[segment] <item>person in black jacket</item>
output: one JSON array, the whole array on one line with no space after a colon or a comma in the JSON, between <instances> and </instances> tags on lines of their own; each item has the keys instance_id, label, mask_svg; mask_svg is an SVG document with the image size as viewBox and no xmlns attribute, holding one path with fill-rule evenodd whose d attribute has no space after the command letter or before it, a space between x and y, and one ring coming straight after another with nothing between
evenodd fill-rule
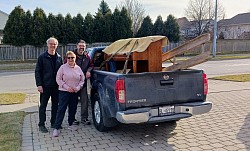
<instances>
[{"instance_id":1,"label":"person in black jacket","mask_svg":"<svg viewBox=\"0 0 250 151\"><path fill-rule=\"evenodd\" d=\"M93 71L94 66L91 59L86 51L86 42L83 40L79 40L78 45L77 43L77 48L74 52L76 55L76 64L81 67L82 70L86 78L82 89L78 92L79 97L80 95L81 109L81 123L83 123L85 125L89 125L91 124L89 120L88 119L88 103L87 86L87 79L90 78L91 74L92 69ZM80 123L76 120L75 119L74 124L78 124Z\"/></svg>"},{"instance_id":2,"label":"person in black jacket","mask_svg":"<svg viewBox=\"0 0 250 151\"><path fill-rule=\"evenodd\" d=\"M51 111L51 118L50 122L52 127L55 122L58 106L58 85L56 81L56 75L58 70L63 63L62 57L56 52L56 49L58 45L58 40L52 37L47 40L47 44L48 50L40 55L38 58L36 65L35 72L35 79L37 88L40 93L40 97L39 116L39 121L38 125L41 132L46 133L48 132L48 130L45 126L46 116L46 110L49 99L50 97L52 102Z\"/></svg>"}]
</instances>

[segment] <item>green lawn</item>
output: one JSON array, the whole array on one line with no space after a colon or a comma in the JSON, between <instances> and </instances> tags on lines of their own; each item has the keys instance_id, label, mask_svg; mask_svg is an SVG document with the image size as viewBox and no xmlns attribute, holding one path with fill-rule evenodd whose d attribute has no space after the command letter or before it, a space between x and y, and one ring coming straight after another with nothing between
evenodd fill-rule
<instances>
[{"instance_id":1,"label":"green lawn","mask_svg":"<svg viewBox=\"0 0 250 151\"><path fill-rule=\"evenodd\" d=\"M0 122L1 120L0 129L0 150L3 151L19 151L21 150L22 130L23 121L26 114L25 112L20 112L21 111L17 112L1 113L0 114Z\"/></svg>"},{"instance_id":2,"label":"green lawn","mask_svg":"<svg viewBox=\"0 0 250 151\"><path fill-rule=\"evenodd\" d=\"M250 82L250 74L241 74L237 75L233 75L219 76L211 78L209 79L220 80L230 81L243 82Z\"/></svg>"},{"instance_id":3,"label":"green lawn","mask_svg":"<svg viewBox=\"0 0 250 151\"><path fill-rule=\"evenodd\" d=\"M21 140L22 134L22 127L24 118L26 114L25 112L19 112L21 111L17 112L1 113L0 114L0 122L1 120L0 129L0 151L20 151L21 149L21 144L22 138ZM0 105L15 104L19 104L24 102L25 100L26 94L20 93L0 93Z\"/></svg>"}]
</instances>

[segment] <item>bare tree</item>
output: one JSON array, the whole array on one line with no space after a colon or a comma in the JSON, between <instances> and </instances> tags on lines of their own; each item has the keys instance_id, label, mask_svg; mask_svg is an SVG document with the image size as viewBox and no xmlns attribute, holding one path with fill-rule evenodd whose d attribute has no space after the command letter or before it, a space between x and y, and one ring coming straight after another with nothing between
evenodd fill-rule
<instances>
[{"instance_id":1,"label":"bare tree","mask_svg":"<svg viewBox=\"0 0 250 151\"><path fill-rule=\"evenodd\" d=\"M132 26L133 36L135 36L139 29L142 23L145 16L145 10L141 3L140 3L136 0L123 0L120 5L120 9L122 9L122 7L125 7L127 9L129 17L131 18L132 22Z\"/></svg>"},{"instance_id":2,"label":"bare tree","mask_svg":"<svg viewBox=\"0 0 250 151\"><path fill-rule=\"evenodd\" d=\"M197 36L209 31L212 27L213 22L214 18L214 9L213 0L190 0L188 6L185 10L186 15L189 20L191 21L192 25L195 29L195 36ZM224 19L225 15L223 6L219 3L218 6L218 20L223 19Z\"/></svg>"}]
</instances>

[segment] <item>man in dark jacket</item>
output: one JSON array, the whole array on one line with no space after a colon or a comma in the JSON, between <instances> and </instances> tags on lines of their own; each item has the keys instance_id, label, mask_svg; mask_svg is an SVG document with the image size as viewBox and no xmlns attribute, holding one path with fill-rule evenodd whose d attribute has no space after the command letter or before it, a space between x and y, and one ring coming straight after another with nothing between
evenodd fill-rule
<instances>
[{"instance_id":1,"label":"man in dark jacket","mask_svg":"<svg viewBox=\"0 0 250 151\"><path fill-rule=\"evenodd\" d=\"M83 40L79 40L78 45L77 43L77 48L74 52L76 55L76 64L81 67L82 70L86 78L85 77L85 82L82 89L78 92L79 96L80 96L81 108L81 123L83 123L85 125L89 125L91 124L89 120L88 119L88 102L87 85L87 79L90 78L91 74L91 70L92 71L94 66L89 56L86 51L86 42ZM79 124L79 122L77 121L73 122L76 124Z\"/></svg>"},{"instance_id":2,"label":"man in dark jacket","mask_svg":"<svg viewBox=\"0 0 250 151\"><path fill-rule=\"evenodd\" d=\"M37 88L40 93L40 97L39 116L39 121L38 125L41 132L45 133L49 132L45 126L46 116L46 110L49 99L51 97L52 106L51 109L51 118L50 122L52 127L55 122L58 106L58 86L56 82L56 75L59 68L63 63L62 58L56 51L56 49L58 45L58 40L52 37L47 40L48 51L45 52L39 56L37 62L35 70L35 77Z\"/></svg>"}]
</instances>

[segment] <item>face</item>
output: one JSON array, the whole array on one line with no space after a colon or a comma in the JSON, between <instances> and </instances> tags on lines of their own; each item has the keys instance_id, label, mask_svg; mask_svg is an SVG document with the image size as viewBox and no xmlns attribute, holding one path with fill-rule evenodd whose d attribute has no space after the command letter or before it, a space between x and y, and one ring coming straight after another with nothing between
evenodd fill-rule
<instances>
[{"instance_id":1,"label":"face","mask_svg":"<svg viewBox=\"0 0 250 151\"><path fill-rule=\"evenodd\" d=\"M69 54L67 57L67 63L70 65L74 65L75 63L75 56L73 54Z\"/></svg>"},{"instance_id":2,"label":"face","mask_svg":"<svg viewBox=\"0 0 250 151\"><path fill-rule=\"evenodd\" d=\"M77 49L78 54L82 55L86 49L86 44L84 43L78 43L77 45L78 51Z\"/></svg>"},{"instance_id":3,"label":"face","mask_svg":"<svg viewBox=\"0 0 250 151\"><path fill-rule=\"evenodd\" d=\"M47 43L48 49L50 51L55 51L58 45L56 41L52 40L48 41L48 45Z\"/></svg>"}]
</instances>

